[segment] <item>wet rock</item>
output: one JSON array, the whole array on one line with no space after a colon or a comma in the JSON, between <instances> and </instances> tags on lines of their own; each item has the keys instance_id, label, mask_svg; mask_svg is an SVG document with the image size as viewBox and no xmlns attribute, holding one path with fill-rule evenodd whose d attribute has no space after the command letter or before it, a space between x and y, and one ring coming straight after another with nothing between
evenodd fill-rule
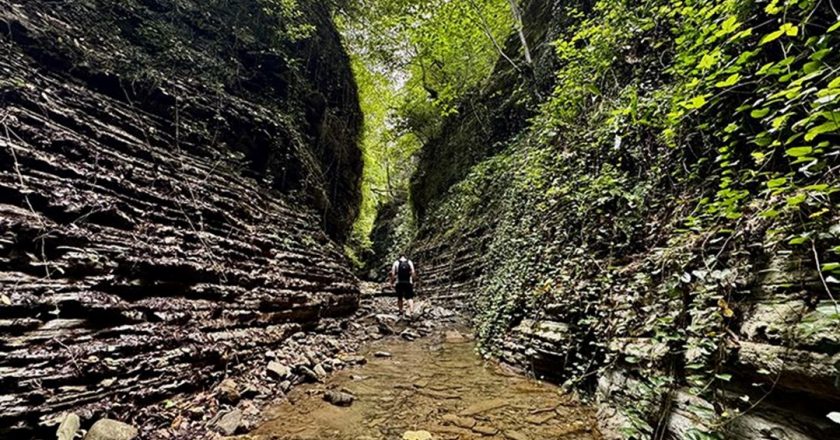
<instances>
[{"instance_id":1,"label":"wet rock","mask_svg":"<svg viewBox=\"0 0 840 440\"><path fill-rule=\"evenodd\" d=\"M80 427L80 420L78 416L74 413L67 413L64 417L57 430L56 437L57 435L57 440L73 440L77 431Z\"/></svg>"},{"instance_id":2,"label":"wet rock","mask_svg":"<svg viewBox=\"0 0 840 440\"><path fill-rule=\"evenodd\" d=\"M134 427L128 424L119 421L108 419L101 419L93 425L84 438L84 440L131 440L137 438L139 434L138 430Z\"/></svg>"},{"instance_id":3,"label":"wet rock","mask_svg":"<svg viewBox=\"0 0 840 440\"><path fill-rule=\"evenodd\" d=\"M484 401L472 405L460 412L459 414L463 416L471 416L491 411L500 408L507 406L510 403L505 399L493 399Z\"/></svg>"},{"instance_id":4,"label":"wet rock","mask_svg":"<svg viewBox=\"0 0 840 440\"><path fill-rule=\"evenodd\" d=\"M505 438L511 440L530 440L530 437L518 431L505 431L504 434Z\"/></svg>"},{"instance_id":5,"label":"wet rock","mask_svg":"<svg viewBox=\"0 0 840 440\"><path fill-rule=\"evenodd\" d=\"M320 355L317 353L307 349L304 354L308 362L308 365L314 366L319 363Z\"/></svg>"},{"instance_id":6,"label":"wet rock","mask_svg":"<svg viewBox=\"0 0 840 440\"><path fill-rule=\"evenodd\" d=\"M376 321L380 323L395 323L399 321L399 317L395 315L391 314L376 314L375 317Z\"/></svg>"},{"instance_id":7,"label":"wet rock","mask_svg":"<svg viewBox=\"0 0 840 440\"><path fill-rule=\"evenodd\" d=\"M252 399L262 394L261 389L253 384L249 384L251 385L246 386L244 390L243 389L241 393L241 398Z\"/></svg>"},{"instance_id":8,"label":"wet rock","mask_svg":"<svg viewBox=\"0 0 840 440\"><path fill-rule=\"evenodd\" d=\"M526 417L526 421L533 424L540 425L544 424L556 416L556 412L546 412L544 413L534 414Z\"/></svg>"},{"instance_id":9,"label":"wet rock","mask_svg":"<svg viewBox=\"0 0 840 440\"><path fill-rule=\"evenodd\" d=\"M382 335L392 335L396 333L396 331L389 324L382 322L383 323L379 323L377 328Z\"/></svg>"},{"instance_id":10,"label":"wet rock","mask_svg":"<svg viewBox=\"0 0 840 440\"><path fill-rule=\"evenodd\" d=\"M350 406L356 398L353 395L345 392L333 390L327 390L324 395L324 400L334 405L339 406Z\"/></svg>"},{"instance_id":11,"label":"wet rock","mask_svg":"<svg viewBox=\"0 0 840 440\"><path fill-rule=\"evenodd\" d=\"M409 341L413 341L421 337L417 333L410 329L406 329L399 335L404 339Z\"/></svg>"},{"instance_id":12,"label":"wet rock","mask_svg":"<svg viewBox=\"0 0 840 440\"><path fill-rule=\"evenodd\" d=\"M490 436L495 435L500 431L496 427L488 425L477 425L472 428L473 431L481 434Z\"/></svg>"},{"instance_id":13,"label":"wet rock","mask_svg":"<svg viewBox=\"0 0 840 440\"><path fill-rule=\"evenodd\" d=\"M450 331L445 331L444 338L447 343L460 343L466 340L460 332L454 330Z\"/></svg>"},{"instance_id":14,"label":"wet rock","mask_svg":"<svg viewBox=\"0 0 840 440\"><path fill-rule=\"evenodd\" d=\"M243 415L240 409L235 409L226 413L216 422L215 426L218 431L225 435L233 435L241 424Z\"/></svg>"},{"instance_id":15,"label":"wet rock","mask_svg":"<svg viewBox=\"0 0 840 440\"><path fill-rule=\"evenodd\" d=\"M268 364L266 368L269 375L278 379L287 379L291 374L291 370L289 367L278 362L273 361Z\"/></svg>"},{"instance_id":16,"label":"wet rock","mask_svg":"<svg viewBox=\"0 0 840 440\"><path fill-rule=\"evenodd\" d=\"M235 404L239 401L241 397L238 388L238 384L232 379L226 379L220 383L217 389L217 394L222 402L226 403Z\"/></svg>"},{"instance_id":17,"label":"wet rock","mask_svg":"<svg viewBox=\"0 0 840 440\"><path fill-rule=\"evenodd\" d=\"M408 431L403 434L402 440L431 440L432 436L430 432L426 431Z\"/></svg>"},{"instance_id":18,"label":"wet rock","mask_svg":"<svg viewBox=\"0 0 840 440\"><path fill-rule=\"evenodd\" d=\"M468 429L472 429L477 423L475 419L468 417L464 417L453 414L448 414L441 417L444 421L460 427Z\"/></svg>"},{"instance_id":19,"label":"wet rock","mask_svg":"<svg viewBox=\"0 0 840 440\"><path fill-rule=\"evenodd\" d=\"M441 400L452 399L460 399L461 397L459 393L437 390L420 388L417 392L419 394Z\"/></svg>"},{"instance_id":20,"label":"wet rock","mask_svg":"<svg viewBox=\"0 0 840 440\"><path fill-rule=\"evenodd\" d=\"M322 364L317 364L312 370L319 380L324 378L328 375L325 369Z\"/></svg>"},{"instance_id":21,"label":"wet rock","mask_svg":"<svg viewBox=\"0 0 840 440\"><path fill-rule=\"evenodd\" d=\"M374 353L374 356L380 358L388 358L392 357L392 354L390 352L382 351L378 351Z\"/></svg>"},{"instance_id":22,"label":"wet rock","mask_svg":"<svg viewBox=\"0 0 840 440\"><path fill-rule=\"evenodd\" d=\"M341 355L337 358L345 363L350 365L357 364L361 365L366 364L367 360L364 356L358 355Z\"/></svg>"},{"instance_id":23,"label":"wet rock","mask_svg":"<svg viewBox=\"0 0 840 440\"><path fill-rule=\"evenodd\" d=\"M323 376L319 376L316 372L309 368L301 365L299 368L300 374L306 379L316 382L320 382Z\"/></svg>"},{"instance_id":24,"label":"wet rock","mask_svg":"<svg viewBox=\"0 0 840 440\"><path fill-rule=\"evenodd\" d=\"M291 381L287 380L283 380L279 385L280 389L284 392L287 392L291 389L292 385Z\"/></svg>"}]
</instances>

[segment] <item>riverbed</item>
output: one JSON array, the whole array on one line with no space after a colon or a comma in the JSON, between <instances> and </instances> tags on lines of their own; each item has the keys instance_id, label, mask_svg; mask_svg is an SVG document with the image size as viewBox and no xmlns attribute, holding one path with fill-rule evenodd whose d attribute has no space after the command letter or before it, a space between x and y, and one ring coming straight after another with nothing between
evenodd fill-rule
<instances>
[{"instance_id":1,"label":"riverbed","mask_svg":"<svg viewBox=\"0 0 840 440\"><path fill-rule=\"evenodd\" d=\"M259 440L298 440L501 439L524 440L558 439L579 440L600 439L594 420L594 410L553 385L538 381L481 358L477 353L475 344L464 331L447 330L410 342L396 336L371 343L362 353L367 361L362 366L338 372L323 382L296 387L282 403L266 411L267 421L244 438ZM325 393L354 396L353 404L340 406L325 401Z\"/></svg>"}]
</instances>

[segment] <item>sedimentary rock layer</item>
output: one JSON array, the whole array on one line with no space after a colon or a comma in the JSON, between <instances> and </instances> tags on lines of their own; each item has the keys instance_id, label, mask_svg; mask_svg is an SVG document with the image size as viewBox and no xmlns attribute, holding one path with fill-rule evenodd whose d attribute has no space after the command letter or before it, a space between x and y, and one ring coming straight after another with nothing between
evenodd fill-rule
<instances>
[{"instance_id":1,"label":"sedimentary rock layer","mask_svg":"<svg viewBox=\"0 0 840 440\"><path fill-rule=\"evenodd\" d=\"M201 388L223 377L227 368L281 343L288 335L325 317L348 314L358 306L358 286L337 246L325 232L341 237L353 212L358 180L355 138L360 118L348 66L326 11L314 7L305 15L317 26L311 40L289 44L287 50L303 59L306 76L273 64L282 58L255 43L226 52L211 45L236 40L224 27L213 28L213 7L186 2L76 2L64 4L41 1L0 5L0 217L0 436L28 436L63 411L74 410L85 418L114 413L124 420L137 402L154 402L176 392ZM139 36L158 28L172 28L174 37L156 34L164 45L184 47L182 57L195 60L195 66L142 66L145 59L161 55ZM251 69L248 84L213 82L195 68L214 61Z\"/></svg>"}]
</instances>

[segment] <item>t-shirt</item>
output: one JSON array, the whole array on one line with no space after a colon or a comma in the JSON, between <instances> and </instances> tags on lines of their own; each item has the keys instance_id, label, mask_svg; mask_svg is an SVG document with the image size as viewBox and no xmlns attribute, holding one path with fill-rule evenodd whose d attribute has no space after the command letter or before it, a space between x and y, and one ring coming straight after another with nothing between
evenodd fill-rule
<instances>
[{"instance_id":1,"label":"t-shirt","mask_svg":"<svg viewBox=\"0 0 840 440\"><path fill-rule=\"evenodd\" d=\"M412 261L405 258L401 258L394 262L392 266L392 272L395 278L398 276L399 266L401 261L407 261L411 270L412 275L414 272L414 266ZM409 282L413 282L413 276L412 276Z\"/></svg>"}]
</instances>

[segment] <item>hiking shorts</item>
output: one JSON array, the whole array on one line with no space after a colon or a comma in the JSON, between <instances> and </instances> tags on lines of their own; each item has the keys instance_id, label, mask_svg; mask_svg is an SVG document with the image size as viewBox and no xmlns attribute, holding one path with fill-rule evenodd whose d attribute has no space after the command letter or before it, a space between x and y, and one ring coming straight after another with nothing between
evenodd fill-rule
<instances>
[{"instance_id":1,"label":"hiking shorts","mask_svg":"<svg viewBox=\"0 0 840 440\"><path fill-rule=\"evenodd\" d=\"M414 294L413 285L410 283L397 283L395 286L396 294L399 299L414 299Z\"/></svg>"}]
</instances>

